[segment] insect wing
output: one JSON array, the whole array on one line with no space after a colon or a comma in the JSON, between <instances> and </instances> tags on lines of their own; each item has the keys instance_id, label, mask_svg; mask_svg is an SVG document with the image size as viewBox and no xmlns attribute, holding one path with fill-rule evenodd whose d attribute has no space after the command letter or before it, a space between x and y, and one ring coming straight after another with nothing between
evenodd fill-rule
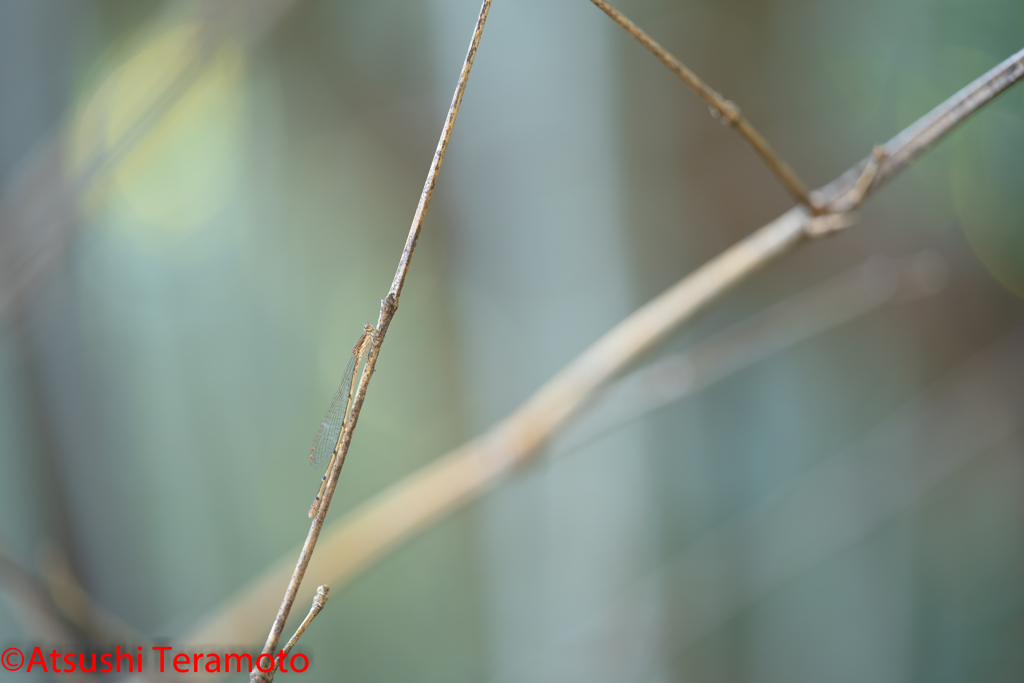
<instances>
[{"instance_id":1,"label":"insect wing","mask_svg":"<svg viewBox=\"0 0 1024 683\"><path fill-rule=\"evenodd\" d=\"M346 368L340 385L325 415L314 439L310 454L310 463L316 469L320 469L331 457L337 444L338 438L344 426L351 397L351 389L356 360L352 358Z\"/></svg>"}]
</instances>

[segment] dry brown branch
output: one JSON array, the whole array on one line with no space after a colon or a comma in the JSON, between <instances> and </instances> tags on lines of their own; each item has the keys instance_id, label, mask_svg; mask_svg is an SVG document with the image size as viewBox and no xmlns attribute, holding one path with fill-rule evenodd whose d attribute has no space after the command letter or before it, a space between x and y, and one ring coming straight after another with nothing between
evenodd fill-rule
<instances>
[{"instance_id":1,"label":"dry brown branch","mask_svg":"<svg viewBox=\"0 0 1024 683\"><path fill-rule=\"evenodd\" d=\"M307 569L343 466L383 341L398 306L401 292L432 195L463 96L492 0L483 0L471 41L443 127L412 222L394 279L388 294L382 302L377 326L352 403L350 414L341 434L323 494L323 498L317 510L263 649L263 653L273 655ZM255 682L261 679L272 681L274 674L272 670L265 677L254 671L250 679Z\"/></svg>"},{"instance_id":2,"label":"dry brown branch","mask_svg":"<svg viewBox=\"0 0 1024 683\"><path fill-rule=\"evenodd\" d=\"M975 111L1024 76L1024 50L1019 51L945 101L887 143L883 162L876 152L816 193L835 216L814 217L804 205L795 207L696 270L614 327L539 389L514 412L482 436L463 445L392 485L337 522L307 572L315 583L344 584L410 536L482 494L512 468L526 464L539 449L596 390L720 296L764 266L824 232L807 228L815 221L847 218L845 213L911 163L921 153ZM282 562L272 567L182 639L186 642L237 642L258 638L252 624L273 611L274 596L288 575L288 565ZM873 159L878 166L866 187L855 188Z\"/></svg>"},{"instance_id":3,"label":"dry brown branch","mask_svg":"<svg viewBox=\"0 0 1024 683\"><path fill-rule=\"evenodd\" d=\"M714 116L738 132L754 149L766 164L775 174L793 198L811 208L816 214L819 210L812 202L805 185L789 165L784 162L763 137L745 118L737 105L724 97L705 83L697 75L618 10L604 0L590 0L628 33L645 47L705 101Z\"/></svg>"}]
</instances>

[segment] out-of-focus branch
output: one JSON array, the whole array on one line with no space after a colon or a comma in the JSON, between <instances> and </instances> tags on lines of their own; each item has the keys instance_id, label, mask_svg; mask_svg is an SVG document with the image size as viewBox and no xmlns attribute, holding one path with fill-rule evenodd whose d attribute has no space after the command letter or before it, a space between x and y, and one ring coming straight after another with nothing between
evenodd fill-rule
<instances>
[{"instance_id":1,"label":"out-of-focus branch","mask_svg":"<svg viewBox=\"0 0 1024 683\"><path fill-rule=\"evenodd\" d=\"M478 439L466 443L389 487L349 514L333 528L307 573L313 582L341 586L406 539L480 495L514 467L524 465L595 391L707 306L763 266L775 261L798 245L829 232L812 228L817 221L843 218L845 214L816 217L804 206L795 207L715 258L630 315L565 367L510 415ZM884 154L875 153L820 191L832 211L846 211L911 163L916 156L952 128L1024 75L1024 50L1019 51L942 104L885 145ZM273 611L275 594L287 579L289 563L278 562L181 640L196 643L249 641L257 637L252 624ZM867 191L860 193L857 182L875 160Z\"/></svg>"},{"instance_id":2,"label":"out-of-focus branch","mask_svg":"<svg viewBox=\"0 0 1024 683\"><path fill-rule=\"evenodd\" d=\"M613 647L628 652L638 644L671 632L671 642L661 656L672 658L726 624L728 620L839 553L849 550L883 525L917 507L915 514L929 516L914 503L977 461L1018 460L1024 446L1024 395L1018 390L1024 380L1024 328L1018 328L971 357L905 403L860 438L829 455L740 512L703 531L626 590L550 639L540 655L505 676L503 680L549 680L555 662L578 658ZM707 577L730 576L744 566L742 581L708 581ZM663 680L652 672L635 672L633 680Z\"/></svg>"},{"instance_id":3,"label":"out-of-focus branch","mask_svg":"<svg viewBox=\"0 0 1024 683\"><path fill-rule=\"evenodd\" d=\"M346 423L343 428L329 472L322 500L317 510L262 652L273 656L309 564L344 463L383 341L398 306L401 292L422 227L426 211L429 205L465 90L492 0L483 0L457 84L412 222L394 279L388 294L382 302L378 322ZM273 681L275 670L268 673L253 672L251 676L252 683Z\"/></svg>"},{"instance_id":4,"label":"out-of-focus branch","mask_svg":"<svg viewBox=\"0 0 1024 683\"><path fill-rule=\"evenodd\" d=\"M875 310L889 302L904 303L937 294L945 284L947 266L940 256L931 252L923 252L904 259L875 256L853 269L791 297L716 334L687 351L669 356L635 371L600 390L571 428L557 437L548 449L549 455L556 456L571 451L658 409L698 392L769 356Z\"/></svg>"},{"instance_id":5,"label":"out-of-focus branch","mask_svg":"<svg viewBox=\"0 0 1024 683\"><path fill-rule=\"evenodd\" d=\"M705 101L714 116L733 128L750 144L787 190L793 198L817 212L817 207L813 205L805 185L789 165L784 162L763 137L745 118L736 104L726 99L702 80L697 75L618 10L605 0L590 0L628 33L646 48Z\"/></svg>"},{"instance_id":6,"label":"out-of-focus branch","mask_svg":"<svg viewBox=\"0 0 1024 683\"><path fill-rule=\"evenodd\" d=\"M53 601L64 617L94 642L105 644L128 643L142 644L150 642L150 638L101 606L96 603L76 578L65 556L55 544L45 543L40 547L39 558L42 578Z\"/></svg>"},{"instance_id":7,"label":"out-of-focus branch","mask_svg":"<svg viewBox=\"0 0 1024 683\"><path fill-rule=\"evenodd\" d=\"M9 600L19 619L26 634L33 638L50 642L70 642L71 638L60 619L54 612L47 598L45 590L32 573L11 556L0 544L0 590Z\"/></svg>"},{"instance_id":8,"label":"out-of-focus branch","mask_svg":"<svg viewBox=\"0 0 1024 683\"><path fill-rule=\"evenodd\" d=\"M9 554L0 542L0 594L8 599L26 635L38 643L73 645L76 640L53 609L44 589L31 571L26 568ZM69 680L79 683L89 683L94 678L81 672L68 673Z\"/></svg>"}]
</instances>

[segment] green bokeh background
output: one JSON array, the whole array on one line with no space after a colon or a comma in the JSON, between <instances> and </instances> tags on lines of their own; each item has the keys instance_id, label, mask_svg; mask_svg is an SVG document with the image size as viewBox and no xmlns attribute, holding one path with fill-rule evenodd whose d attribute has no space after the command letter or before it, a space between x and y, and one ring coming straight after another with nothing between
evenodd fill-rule
<instances>
[{"instance_id":1,"label":"green bokeh background","mask_svg":"<svg viewBox=\"0 0 1024 683\"><path fill-rule=\"evenodd\" d=\"M1024 674L1024 424L1019 379L1024 362L1024 85L988 106L865 205L857 227L804 249L753 278L655 353L677 350L871 256L933 250L949 264L949 283L937 297L876 312L813 338L563 458L542 458L339 588L300 646L313 657L308 681L1019 681ZM97 603L151 637L174 638L305 537L307 508L319 479L303 458L363 323L374 321L391 279L479 6L475 0L298 0L249 6L264 28L234 23L206 78L110 176L89 184L68 242L0 326L0 542L23 565L38 570L41 544L56 544ZM751 151L666 70L586 0L495 0L433 202L328 521L492 425L614 323L721 250L790 207L788 197ZM811 186L824 184L976 76L1024 46L1024 5L1003 1L622 0L616 5L741 109ZM125 101L159 84L167 59L153 50L207 10L231 3L5 0L0 3L0 188L7 208L16 201L48 141L63 140L68 175L119 126ZM0 643L28 642L9 600L0 600ZM886 467L889 439L921 466L873 480ZM865 480L833 482L821 472L862 461ZM857 502L842 516L827 515L828 491ZM793 500L797 512L776 529L770 511ZM736 601L698 614L693 595ZM1008 434L992 438L987 415L1007 415ZM8 211L2 248L17 251ZM958 464L930 471L941 450ZM819 548L812 538L848 539Z\"/></svg>"}]
</instances>

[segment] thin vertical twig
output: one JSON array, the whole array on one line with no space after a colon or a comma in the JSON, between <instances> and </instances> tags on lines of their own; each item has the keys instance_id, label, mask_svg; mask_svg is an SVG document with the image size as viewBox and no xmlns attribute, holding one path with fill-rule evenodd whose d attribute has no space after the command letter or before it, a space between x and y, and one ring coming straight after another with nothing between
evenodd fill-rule
<instances>
[{"instance_id":1,"label":"thin vertical twig","mask_svg":"<svg viewBox=\"0 0 1024 683\"><path fill-rule=\"evenodd\" d=\"M382 303L374 340L367 354L366 361L354 397L348 420L345 425L329 475L321 503L311 525L283 599L263 649L263 653L272 655L277 646L309 563L340 475L384 338L398 305L401 292L420 233L462 100L492 0L483 0L457 84L411 225L391 288ZM272 681L274 675L272 671L265 674L253 671L252 681Z\"/></svg>"},{"instance_id":2,"label":"thin vertical twig","mask_svg":"<svg viewBox=\"0 0 1024 683\"><path fill-rule=\"evenodd\" d=\"M629 34L644 46L706 102L713 114L739 133L754 149L791 195L797 201L808 206L816 214L821 212L812 202L806 186L789 165L784 162L763 137L745 118L737 105L714 90L679 60L653 39L628 18L605 0L590 0Z\"/></svg>"}]
</instances>

